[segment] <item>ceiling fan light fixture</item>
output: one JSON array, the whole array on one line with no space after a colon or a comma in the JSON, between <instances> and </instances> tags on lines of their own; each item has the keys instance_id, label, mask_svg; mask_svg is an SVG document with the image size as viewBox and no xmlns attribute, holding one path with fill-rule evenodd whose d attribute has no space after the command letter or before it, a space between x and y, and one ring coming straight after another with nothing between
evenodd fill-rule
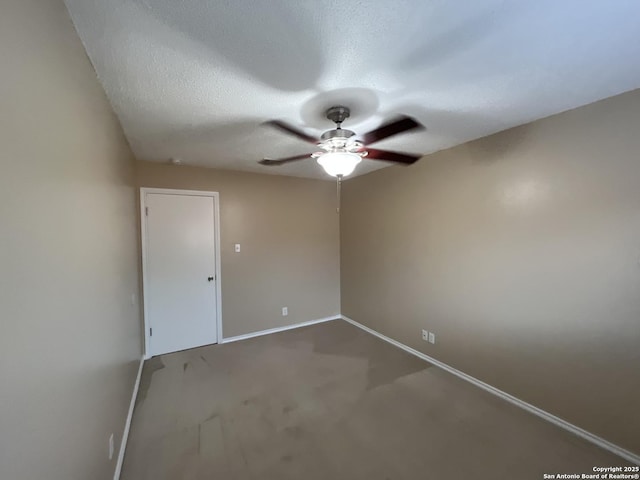
<instances>
[{"instance_id":1,"label":"ceiling fan light fixture","mask_svg":"<svg viewBox=\"0 0 640 480\"><path fill-rule=\"evenodd\" d=\"M327 152L317 157L317 161L329 175L336 177L341 176L348 176L353 172L357 164L361 162L362 158L358 153L350 152Z\"/></svg>"},{"instance_id":2,"label":"ceiling fan light fixture","mask_svg":"<svg viewBox=\"0 0 640 480\"><path fill-rule=\"evenodd\" d=\"M423 125L408 116L401 116L396 120L385 124L359 137L353 132L341 127L342 122L349 117L350 112L347 107L335 106L327 110L326 115L328 119L336 123L336 128L323 133L319 139L306 133L300 129L279 120L270 120L267 124L308 143L314 144L322 150L311 154L329 175L340 178L350 175L365 156L373 160L383 160L399 164L410 165L418 160L422 156L369 148L369 145L383 140L389 137L415 129L424 129ZM271 159L265 158L257 162L263 165L276 166L308 158L305 154L278 159Z\"/></svg>"}]
</instances>

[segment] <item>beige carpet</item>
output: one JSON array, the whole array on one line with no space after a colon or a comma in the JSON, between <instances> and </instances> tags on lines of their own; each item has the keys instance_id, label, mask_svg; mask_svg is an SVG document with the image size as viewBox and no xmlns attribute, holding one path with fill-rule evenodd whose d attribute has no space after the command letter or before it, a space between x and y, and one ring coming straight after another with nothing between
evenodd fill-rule
<instances>
[{"instance_id":1,"label":"beige carpet","mask_svg":"<svg viewBox=\"0 0 640 480\"><path fill-rule=\"evenodd\" d=\"M372 336L341 320L223 345L214 345L154 358L145 364L121 479L134 480L354 479L373 480L454 479L542 479L544 473L591 473L594 466L629 465L625 461L586 442Z\"/></svg>"}]
</instances>

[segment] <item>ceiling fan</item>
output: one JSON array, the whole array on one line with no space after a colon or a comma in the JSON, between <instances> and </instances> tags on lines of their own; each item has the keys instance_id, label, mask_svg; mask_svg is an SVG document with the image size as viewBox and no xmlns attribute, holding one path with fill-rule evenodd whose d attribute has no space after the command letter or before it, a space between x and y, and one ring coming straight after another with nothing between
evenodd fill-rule
<instances>
[{"instance_id":1,"label":"ceiling fan","mask_svg":"<svg viewBox=\"0 0 640 480\"><path fill-rule=\"evenodd\" d=\"M336 128L323 133L319 139L305 133L299 129L279 120L272 120L265 123L309 143L316 145L323 150L310 154L304 154L278 159L264 159L257 162L263 165L276 166L308 158L315 158L328 174L339 178L351 174L363 158L374 160L382 160L407 165L414 163L423 156L369 148L368 145L407 131L426 128L415 120L407 116L403 116L379 127L361 136L357 136L354 132L341 127L343 121L350 116L349 108L342 106L333 106L326 111L326 117L336 124Z\"/></svg>"}]
</instances>

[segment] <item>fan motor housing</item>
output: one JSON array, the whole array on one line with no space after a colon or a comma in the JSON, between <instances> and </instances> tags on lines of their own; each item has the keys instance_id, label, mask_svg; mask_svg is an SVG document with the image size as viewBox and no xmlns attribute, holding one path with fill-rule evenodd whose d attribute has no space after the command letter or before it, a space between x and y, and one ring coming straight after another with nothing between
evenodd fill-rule
<instances>
[{"instance_id":1,"label":"fan motor housing","mask_svg":"<svg viewBox=\"0 0 640 480\"><path fill-rule=\"evenodd\" d=\"M347 139L355 135L355 132L345 129L334 129L324 132L321 136L321 140L324 141L329 140L335 138L340 138Z\"/></svg>"}]
</instances>

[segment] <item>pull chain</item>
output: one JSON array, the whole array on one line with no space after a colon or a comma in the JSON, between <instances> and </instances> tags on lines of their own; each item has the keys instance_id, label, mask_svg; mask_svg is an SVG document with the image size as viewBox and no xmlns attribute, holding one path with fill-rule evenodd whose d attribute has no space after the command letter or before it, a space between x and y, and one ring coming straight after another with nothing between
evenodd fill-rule
<instances>
[{"instance_id":1,"label":"pull chain","mask_svg":"<svg viewBox=\"0 0 640 480\"><path fill-rule=\"evenodd\" d=\"M341 193L342 175L338 175L337 178L337 206L336 210L337 214L340 214L341 200Z\"/></svg>"}]
</instances>

